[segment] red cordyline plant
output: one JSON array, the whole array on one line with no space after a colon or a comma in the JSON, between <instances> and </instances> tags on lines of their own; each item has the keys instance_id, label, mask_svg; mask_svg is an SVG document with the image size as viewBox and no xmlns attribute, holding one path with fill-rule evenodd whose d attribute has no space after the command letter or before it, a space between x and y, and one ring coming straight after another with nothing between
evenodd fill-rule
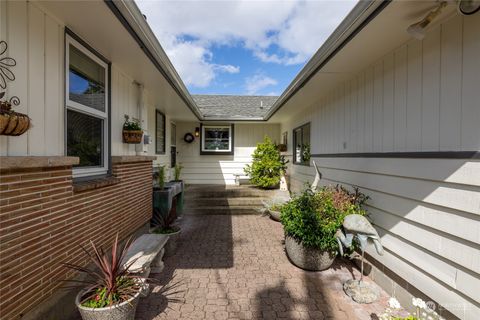
<instances>
[{"instance_id":1,"label":"red cordyline plant","mask_svg":"<svg viewBox=\"0 0 480 320\"><path fill-rule=\"evenodd\" d=\"M92 254L81 245L82 249L87 255L96 268L92 270L75 264L65 263L67 267L84 274L87 276L85 280L64 280L70 282L76 282L86 286L85 293L81 298L81 304L86 307L91 307L98 308L111 306L128 300L137 294L141 288L140 277L130 273L129 269L135 260L124 266L122 263L131 244L131 239L130 237L122 247L118 242L118 234L117 232L110 254L102 250L104 249L97 247L91 240Z\"/></svg>"}]
</instances>

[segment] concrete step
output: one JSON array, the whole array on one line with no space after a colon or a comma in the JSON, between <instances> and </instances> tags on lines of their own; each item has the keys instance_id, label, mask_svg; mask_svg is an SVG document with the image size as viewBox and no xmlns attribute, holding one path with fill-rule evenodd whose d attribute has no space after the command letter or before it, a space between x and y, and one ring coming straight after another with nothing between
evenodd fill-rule
<instances>
[{"instance_id":1,"label":"concrete step","mask_svg":"<svg viewBox=\"0 0 480 320\"><path fill-rule=\"evenodd\" d=\"M259 207L253 206L213 206L209 207L185 208L183 213L186 215L258 215L261 213L256 209Z\"/></svg>"},{"instance_id":2,"label":"concrete step","mask_svg":"<svg viewBox=\"0 0 480 320\"><path fill-rule=\"evenodd\" d=\"M260 207L263 206L262 201L266 201L266 198L256 197L209 197L211 198L205 197L198 198L186 198L185 203L185 208L193 208L209 206L256 206Z\"/></svg>"},{"instance_id":3,"label":"concrete step","mask_svg":"<svg viewBox=\"0 0 480 320\"><path fill-rule=\"evenodd\" d=\"M277 191L275 190L263 190L251 187L227 188L229 189L221 188L213 188L206 186L202 188L194 187L196 188L187 188L185 194L185 199L211 198L237 198L242 197L255 198L253 197L262 198L269 198L275 195Z\"/></svg>"}]
</instances>

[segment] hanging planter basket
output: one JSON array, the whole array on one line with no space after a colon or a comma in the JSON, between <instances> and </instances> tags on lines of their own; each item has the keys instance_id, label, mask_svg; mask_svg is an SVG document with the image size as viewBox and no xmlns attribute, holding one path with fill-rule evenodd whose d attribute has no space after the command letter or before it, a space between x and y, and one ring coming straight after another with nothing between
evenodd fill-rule
<instances>
[{"instance_id":1,"label":"hanging planter basket","mask_svg":"<svg viewBox=\"0 0 480 320\"><path fill-rule=\"evenodd\" d=\"M21 135L27 131L31 126L31 119L25 114L19 113L11 110L11 103L7 101L2 101L0 104L0 135L13 136L17 136Z\"/></svg>"},{"instance_id":2,"label":"hanging planter basket","mask_svg":"<svg viewBox=\"0 0 480 320\"><path fill-rule=\"evenodd\" d=\"M129 144L138 144L142 142L143 132L142 130L123 130L123 142Z\"/></svg>"}]
</instances>

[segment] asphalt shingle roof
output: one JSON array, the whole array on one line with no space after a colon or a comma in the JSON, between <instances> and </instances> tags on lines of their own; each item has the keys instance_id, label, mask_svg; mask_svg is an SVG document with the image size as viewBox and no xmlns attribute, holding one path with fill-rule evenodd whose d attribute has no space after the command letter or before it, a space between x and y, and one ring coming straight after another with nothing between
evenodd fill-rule
<instances>
[{"instance_id":1,"label":"asphalt shingle roof","mask_svg":"<svg viewBox=\"0 0 480 320\"><path fill-rule=\"evenodd\" d=\"M247 96L225 95L191 95L199 108L200 111L205 118L260 118L264 116L278 98L277 96Z\"/></svg>"}]
</instances>

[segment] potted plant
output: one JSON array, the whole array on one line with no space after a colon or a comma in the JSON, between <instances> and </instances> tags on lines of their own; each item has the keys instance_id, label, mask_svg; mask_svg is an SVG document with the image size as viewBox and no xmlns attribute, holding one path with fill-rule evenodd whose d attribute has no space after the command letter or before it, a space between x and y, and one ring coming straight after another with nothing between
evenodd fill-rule
<instances>
[{"instance_id":1,"label":"potted plant","mask_svg":"<svg viewBox=\"0 0 480 320\"><path fill-rule=\"evenodd\" d=\"M183 168L182 164L176 163L174 167L174 180L172 181L178 182L182 182L182 180L180 178L181 172Z\"/></svg>"},{"instance_id":2,"label":"potted plant","mask_svg":"<svg viewBox=\"0 0 480 320\"><path fill-rule=\"evenodd\" d=\"M143 131L140 124L140 120L135 118L130 119L129 115L124 115L125 120L123 126L123 142L125 143L132 144L136 144L141 143L143 135Z\"/></svg>"},{"instance_id":3,"label":"potted plant","mask_svg":"<svg viewBox=\"0 0 480 320\"><path fill-rule=\"evenodd\" d=\"M158 190L163 190L165 189L166 177L166 172L164 164L163 166L158 166L157 179L157 184L156 188L160 189Z\"/></svg>"},{"instance_id":4,"label":"potted plant","mask_svg":"<svg viewBox=\"0 0 480 320\"><path fill-rule=\"evenodd\" d=\"M356 189L353 193L342 187L323 187L315 193L308 188L302 193L281 207L281 221L284 227L286 252L292 263L303 269L317 271L329 268L332 264L339 249L335 234L342 225L345 216L356 213L365 216L366 212L362 207L368 198Z\"/></svg>"},{"instance_id":5,"label":"potted plant","mask_svg":"<svg viewBox=\"0 0 480 320\"><path fill-rule=\"evenodd\" d=\"M244 171L250 178L251 183L259 187L269 189L278 187L280 181L286 170L288 161L286 161L284 156L281 155L276 145L275 145L267 135L262 143L258 143L256 148L252 155L253 160L251 165L246 165Z\"/></svg>"},{"instance_id":6,"label":"potted plant","mask_svg":"<svg viewBox=\"0 0 480 320\"><path fill-rule=\"evenodd\" d=\"M177 239L180 235L180 228L173 225L177 218L177 196L175 196L175 188L171 186L166 187L166 171L165 166L159 166L157 174L157 184L153 192L153 213L151 221L151 233L164 234L169 235L169 239L165 247L165 256L170 256L175 253L177 246Z\"/></svg>"},{"instance_id":7,"label":"potted plant","mask_svg":"<svg viewBox=\"0 0 480 320\"><path fill-rule=\"evenodd\" d=\"M66 263L67 267L86 275L85 280L65 280L71 282L78 282L87 287L80 291L76 297L75 303L81 315L83 320L101 320L105 319L128 320L133 320L142 289L145 285L145 279L139 277L130 273L129 269L133 262L126 266L121 265L131 243L130 238L122 247L118 242L118 235L117 233L110 253L108 254L91 242L92 251L91 253L82 247L83 251L87 254L91 263L95 266L95 269L89 269L84 266Z\"/></svg>"},{"instance_id":8,"label":"potted plant","mask_svg":"<svg viewBox=\"0 0 480 320\"><path fill-rule=\"evenodd\" d=\"M178 243L178 239L180 235L181 230L179 226L173 225L177 218L176 212L175 203L173 203L172 210L165 211L155 207L151 222L152 227L151 232L152 233L168 235L169 238L165 246L165 255L166 257L174 255L177 249Z\"/></svg>"},{"instance_id":9,"label":"potted plant","mask_svg":"<svg viewBox=\"0 0 480 320\"><path fill-rule=\"evenodd\" d=\"M31 126L31 119L25 114L16 112L11 109L12 103L19 102L18 98L14 97L9 101L0 101L0 135L15 136L21 135L27 131ZM0 92L0 100L5 94L5 92Z\"/></svg>"},{"instance_id":10,"label":"potted plant","mask_svg":"<svg viewBox=\"0 0 480 320\"><path fill-rule=\"evenodd\" d=\"M287 145L285 144L279 144L278 143L277 148L280 152L286 152L287 150Z\"/></svg>"},{"instance_id":11,"label":"potted plant","mask_svg":"<svg viewBox=\"0 0 480 320\"><path fill-rule=\"evenodd\" d=\"M277 201L273 200L274 201L267 202L263 202L264 207L263 212L264 214L269 216L272 220L279 222L280 222L281 209L284 204L284 202Z\"/></svg>"}]
</instances>

